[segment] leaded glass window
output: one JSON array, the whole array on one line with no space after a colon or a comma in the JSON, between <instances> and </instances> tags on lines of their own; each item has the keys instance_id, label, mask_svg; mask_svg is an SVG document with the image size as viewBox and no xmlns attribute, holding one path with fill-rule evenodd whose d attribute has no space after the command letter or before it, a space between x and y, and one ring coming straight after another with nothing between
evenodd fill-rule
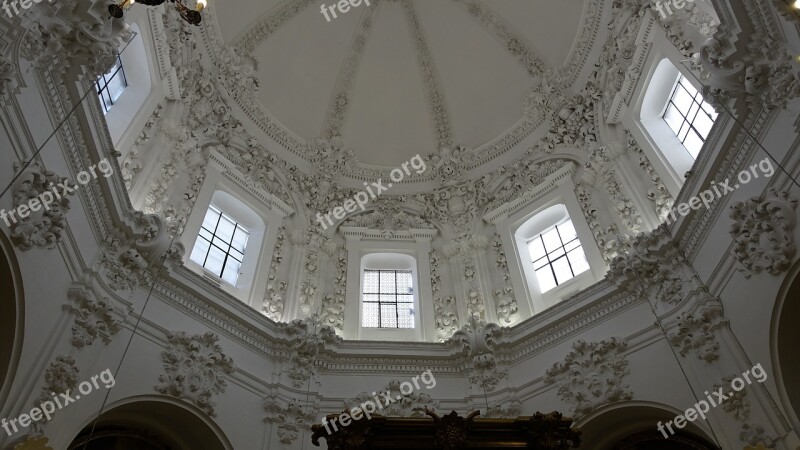
<instances>
[{"instance_id":1,"label":"leaded glass window","mask_svg":"<svg viewBox=\"0 0 800 450\"><path fill-rule=\"evenodd\" d=\"M363 311L362 320L362 326L372 328L415 328L414 317L413 276L410 270L368 270L363 271L362 300Z\"/></svg>"},{"instance_id":2,"label":"leaded glass window","mask_svg":"<svg viewBox=\"0 0 800 450\"><path fill-rule=\"evenodd\" d=\"M528 242L528 248L530 256L536 275L541 293L546 292L582 273L589 269L589 264L571 220L567 220L546 230Z\"/></svg>"},{"instance_id":3,"label":"leaded glass window","mask_svg":"<svg viewBox=\"0 0 800 450\"><path fill-rule=\"evenodd\" d=\"M203 267L208 271L235 286L239 276L245 250L249 236L249 231L217 208L212 205L208 209L192 252L190 259Z\"/></svg>"}]
</instances>

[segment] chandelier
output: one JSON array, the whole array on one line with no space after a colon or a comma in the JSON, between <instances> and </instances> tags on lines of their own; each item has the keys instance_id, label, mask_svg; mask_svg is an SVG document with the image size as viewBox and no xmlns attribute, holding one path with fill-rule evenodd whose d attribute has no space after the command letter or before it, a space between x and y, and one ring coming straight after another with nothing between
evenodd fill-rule
<instances>
[{"instance_id":1,"label":"chandelier","mask_svg":"<svg viewBox=\"0 0 800 450\"><path fill-rule=\"evenodd\" d=\"M201 12L207 4L207 0L198 0L194 9L187 7L182 0L169 0L170 2L175 3L175 7L183 19L193 25L199 25L202 20ZM112 17L117 18L122 18L125 10L135 3L140 3L149 6L159 6L168 0L123 0L119 3L109 5L108 9Z\"/></svg>"}]
</instances>

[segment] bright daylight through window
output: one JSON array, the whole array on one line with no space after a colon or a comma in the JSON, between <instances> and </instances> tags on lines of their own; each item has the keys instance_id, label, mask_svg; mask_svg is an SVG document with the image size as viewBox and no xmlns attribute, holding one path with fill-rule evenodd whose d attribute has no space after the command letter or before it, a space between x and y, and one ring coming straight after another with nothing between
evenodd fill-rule
<instances>
[{"instance_id":1,"label":"bright daylight through window","mask_svg":"<svg viewBox=\"0 0 800 450\"><path fill-rule=\"evenodd\" d=\"M718 115L711 106L682 74L678 79L663 116L664 119L692 157L696 158Z\"/></svg>"},{"instance_id":2,"label":"bright daylight through window","mask_svg":"<svg viewBox=\"0 0 800 450\"><path fill-rule=\"evenodd\" d=\"M364 270L362 297L363 307L362 326L372 328L414 328L413 277L411 270Z\"/></svg>"},{"instance_id":3,"label":"bright daylight through window","mask_svg":"<svg viewBox=\"0 0 800 450\"><path fill-rule=\"evenodd\" d=\"M111 108L128 85L127 79L122 64L121 57L118 53L116 62L109 72L99 77L96 81L96 88L103 108L104 114L109 112Z\"/></svg>"},{"instance_id":4,"label":"bright daylight through window","mask_svg":"<svg viewBox=\"0 0 800 450\"><path fill-rule=\"evenodd\" d=\"M534 267L540 290L543 293L565 282L589 269L589 265L571 220L567 220L541 233L528 242L529 253Z\"/></svg>"},{"instance_id":5,"label":"bright daylight through window","mask_svg":"<svg viewBox=\"0 0 800 450\"><path fill-rule=\"evenodd\" d=\"M211 204L205 217L191 255L191 260L202 266L208 271L221 278L228 283L235 286L238 279L243 258L250 232Z\"/></svg>"}]
</instances>

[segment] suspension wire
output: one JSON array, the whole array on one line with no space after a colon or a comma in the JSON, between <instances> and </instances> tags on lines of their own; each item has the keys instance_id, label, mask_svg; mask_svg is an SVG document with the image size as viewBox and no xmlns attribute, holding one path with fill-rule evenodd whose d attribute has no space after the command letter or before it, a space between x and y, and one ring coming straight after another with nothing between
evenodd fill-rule
<instances>
[{"instance_id":1,"label":"suspension wire","mask_svg":"<svg viewBox=\"0 0 800 450\"><path fill-rule=\"evenodd\" d=\"M707 93L714 99L716 104L720 106L734 121L764 152L780 169L798 188L800 184L794 176L787 170L783 166L762 144L759 140L733 113L724 102L709 89ZM689 60L682 60L682 64L692 76L701 86L705 86L701 80L697 76L691 68L687 64Z\"/></svg>"},{"instance_id":2,"label":"suspension wire","mask_svg":"<svg viewBox=\"0 0 800 450\"><path fill-rule=\"evenodd\" d=\"M310 390L311 381L314 375L312 370L312 373L308 380L306 392L305 405L309 413L311 409L309 404ZM318 312L314 320L314 334L316 337L317 329L321 316L322 304L320 301ZM305 450L306 427L302 427L301 450ZM315 343L313 355L311 362L311 367L314 368L317 358L317 348ZM306 335L306 340L308 339Z\"/></svg>"},{"instance_id":3,"label":"suspension wire","mask_svg":"<svg viewBox=\"0 0 800 450\"><path fill-rule=\"evenodd\" d=\"M70 118L77 108L82 104L84 100L90 93L95 92L91 88L87 90L73 106L45 140L32 155L22 166L12 178L5 188L0 193L0 198L2 198L23 173L30 165L52 138ZM138 33L133 31L134 35L117 54L121 55L125 51L130 43L137 37Z\"/></svg>"},{"instance_id":4,"label":"suspension wire","mask_svg":"<svg viewBox=\"0 0 800 450\"><path fill-rule=\"evenodd\" d=\"M637 269L632 270L637 282L637 287L640 291L655 318L657 324L663 335L667 345L670 349L686 382L692 394L696 401L696 405L700 401L693 387L677 353L670 341L666 329L656 311L654 306L646 294L646 284L639 274ZM716 444L720 449L722 448L718 438L708 418L703 418L707 423ZM630 257L625 246L623 245L621 236L618 232L616 235L618 244L621 250L624 254L626 258ZM658 295L664 287L663 282L654 296ZM672 235L667 231L668 235Z\"/></svg>"},{"instance_id":5,"label":"suspension wire","mask_svg":"<svg viewBox=\"0 0 800 450\"><path fill-rule=\"evenodd\" d=\"M155 287L158 283L160 274L161 274L168 255L165 253L160 259L157 270L153 276L153 282L149 289L148 294L135 322L130 336L114 373L114 379L117 379L119 372L132 343L133 339L136 335L142 318L151 298ZM83 445L82 450L86 450L87 447L95 430L97 424L107 404L108 399L113 388L113 386L107 389L103 402L95 418L92 423L92 428ZM172 235L168 249L171 249L177 235Z\"/></svg>"}]
</instances>

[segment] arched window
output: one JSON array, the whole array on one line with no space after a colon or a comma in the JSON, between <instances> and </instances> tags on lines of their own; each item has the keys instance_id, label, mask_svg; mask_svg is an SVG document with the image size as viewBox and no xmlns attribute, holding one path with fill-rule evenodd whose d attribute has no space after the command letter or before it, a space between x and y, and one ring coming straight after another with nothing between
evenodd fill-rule
<instances>
[{"instance_id":1,"label":"arched window","mask_svg":"<svg viewBox=\"0 0 800 450\"><path fill-rule=\"evenodd\" d=\"M531 291L535 296L550 297L562 293L565 286L573 284L573 280L584 279L580 276L590 271L590 265L575 227L569 215L566 205L559 203L548 207L529 218L516 229L514 236L521 260L520 262Z\"/></svg>"},{"instance_id":2,"label":"arched window","mask_svg":"<svg viewBox=\"0 0 800 450\"><path fill-rule=\"evenodd\" d=\"M256 212L229 193L219 190L214 193L194 241L189 259L207 278L218 281L233 290L248 290L253 281L257 262L266 228L263 220Z\"/></svg>"},{"instance_id":3,"label":"arched window","mask_svg":"<svg viewBox=\"0 0 800 450\"><path fill-rule=\"evenodd\" d=\"M663 58L658 64L650 77L641 103L640 116L640 123L648 141L656 152L656 155L671 172L678 185L682 184L683 175L690 170L718 115L708 102L704 100L696 85L681 73L669 59Z\"/></svg>"},{"instance_id":4,"label":"arched window","mask_svg":"<svg viewBox=\"0 0 800 450\"><path fill-rule=\"evenodd\" d=\"M718 115L711 105L704 100L701 93L681 74L676 82L673 90L662 117L667 123L689 153L696 158Z\"/></svg>"},{"instance_id":5,"label":"arched window","mask_svg":"<svg viewBox=\"0 0 800 450\"><path fill-rule=\"evenodd\" d=\"M247 228L243 226L212 204L206 214L193 250L190 259L197 263L216 276L235 286L239 277L241 267L250 232Z\"/></svg>"},{"instance_id":6,"label":"arched window","mask_svg":"<svg viewBox=\"0 0 800 450\"><path fill-rule=\"evenodd\" d=\"M361 310L361 327L366 328L414 329L416 325L416 301L415 288L417 284L416 267L416 261L412 256L393 253L372 253L362 257Z\"/></svg>"}]
</instances>

